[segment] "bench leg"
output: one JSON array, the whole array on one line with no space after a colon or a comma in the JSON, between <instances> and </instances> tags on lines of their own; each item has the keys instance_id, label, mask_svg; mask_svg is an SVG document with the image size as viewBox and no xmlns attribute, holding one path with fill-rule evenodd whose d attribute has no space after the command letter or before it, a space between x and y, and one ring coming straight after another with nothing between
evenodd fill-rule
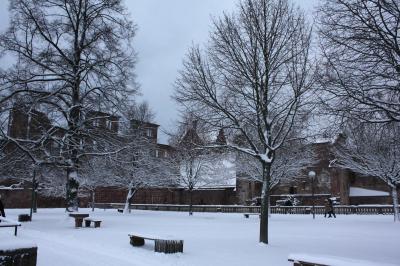
<instances>
[{"instance_id":1,"label":"bench leg","mask_svg":"<svg viewBox=\"0 0 400 266\"><path fill-rule=\"evenodd\" d=\"M90 227L91 221L87 220L85 220L85 227Z\"/></svg>"},{"instance_id":2,"label":"bench leg","mask_svg":"<svg viewBox=\"0 0 400 266\"><path fill-rule=\"evenodd\" d=\"M145 240L144 239L139 237L131 236L130 239L130 244L133 246L143 246L145 244Z\"/></svg>"},{"instance_id":3,"label":"bench leg","mask_svg":"<svg viewBox=\"0 0 400 266\"><path fill-rule=\"evenodd\" d=\"M14 235L17 236L17 226L15 226L15 228Z\"/></svg>"},{"instance_id":4,"label":"bench leg","mask_svg":"<svg viewBox=\"0 0 400 266\"><path fill-rule=\"evenodd\" d=\"M81 227L82 227L83 219L84 218L75 218L75 226L76 228Z\"/></svg>"},{"instance_id":5,"label":"bench leg","mask_svg":"<svg viewBox=\"0 0 400 266\"><path fill-rule=\"evenodd\" d=\"M94 224L95 228L100 227L101 223L100 221L98 221L94 222Z\"/></svg>"}]
</instances>

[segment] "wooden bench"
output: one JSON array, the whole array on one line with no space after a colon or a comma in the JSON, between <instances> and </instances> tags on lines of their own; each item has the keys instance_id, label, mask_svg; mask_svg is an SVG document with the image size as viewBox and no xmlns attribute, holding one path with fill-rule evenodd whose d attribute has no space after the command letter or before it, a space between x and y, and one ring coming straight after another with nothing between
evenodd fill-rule
<instances>
[{"instance_id":1,"label":"wooden bench","mask_svg":"<svg viewBox=\"0 0 400 266\"><path fill-rule=\"evenodd\" d=\"M14 230L14 235L17 236L17 228L22 225L21 224L17 222L16 222L6 219L5 218L0 216L0 227L12 227L16 228Z\"/></svg>"},{"instance_id":2,"label":"wooden bench","mask_svg":"<svg viewBox=\"0 0 400 266\"><path fill-rule=\"evenodd\" d=\"M245 218L249 218L250 215L259 215L260 218L262 216L258 213L245 213L243 214Z\"/></svg>"},{"instance_id":3,"label":"wooden bench","mask_svg":"<svg viewBox=\"0 0 400 266\"><path fill-rule=\"evenodd\" d=\"M74 218L75 220L75 228L77 228L82 227L83 219L89 217L89 214L83 213L70 213L69 216Z\"/></svg>"},{"instance_id":4,"label":"wooden bench","mask_svg":"<svg viewBox=\"0 0 400 266\"><path fill-rule=\"evenodd\" d=\"M84 219L85 223L85 227L90 227L91 223L93 222L95 228L100 227L102 221L97 219L90 218L86 218Z\"/></svg>"},{"instance_id":5,"label":"wooden bench","mask_svg":"<svg viewBox=\"0 0 400 266\"><path fill-rule=\"evenodd\" d=\"M153 240L155 242L155 246L154 251L157 252L168 253L172 253L183 252L183 245L184 241L183 240L161 239L153 237L146 237L138 235L129 235L130 239L130 244L133 246L143 246L145 243L145 239L149 240Z\"/></svg>"}]
</instances>

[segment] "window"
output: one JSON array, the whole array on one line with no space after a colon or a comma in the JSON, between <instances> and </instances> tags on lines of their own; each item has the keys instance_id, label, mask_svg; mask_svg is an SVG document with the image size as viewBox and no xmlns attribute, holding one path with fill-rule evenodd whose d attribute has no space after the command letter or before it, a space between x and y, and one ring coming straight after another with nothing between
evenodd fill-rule
<instances>
[{"instance_id":1,"label":"window","mask_svg":"<svg viewBox=\"0 0 400 266\"><path fill-rule=\"evenodd\" d=\"M94 121L93 119L93 125L94 127L98 127L100 124L100 123L99 119L95 119Z\"/></svg>"},{"instance_id":2,"label":"window","mask_svg":"<svg viewBox=\"0 0 400 266\"><path fill-rule=\"evenodd\" d=\"M155 155L158 159L159 155L159 150L156 150L155 153Z\"/></svg>"},{"instance_id":3,"label":"window","mask_svg":"<svg viewBox=\"0 0 400 266\"><path fill-rule=\"evenodd\" d=\"M146 136L148 137L152 137L153 136L152 132L153 133L152 129L148 128L147 130L146 128Z\"/></svg>"},{"instance_id":4,"label":"window","mask_svg":"<svg viewBox=\"0 0 400 266\"><path fill-rule=\"evenodd\" d=\"M107 119L106 124L107 129L111 130L112 128L112 121L108 120Z\"/></svg>"},{"instance_id":5,"label":"window","mask_svg":"<svg viewBox=\"0 0 400 266\"><path fill-rule=\"evenodd\" d=\"M292 185L289 189L289 194L297 194L297 188L293 186Z\"/></svg>"},{"instance_id":6,"label":"window","mask_svg":"<svg viewBox=\"0 0 400 266\"><path fill-rule=\"evenodd\" d=\"M164 151L164 158L167 158L168 156L168 155L167 151Z\"/></svg>"}]
</instances>

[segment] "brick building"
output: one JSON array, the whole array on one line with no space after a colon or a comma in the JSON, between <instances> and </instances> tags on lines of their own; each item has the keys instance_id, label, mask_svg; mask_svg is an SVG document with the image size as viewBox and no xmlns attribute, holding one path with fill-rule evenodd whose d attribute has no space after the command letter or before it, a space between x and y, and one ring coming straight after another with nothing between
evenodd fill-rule
<instances>
[{"instance_id":1,"label":"brick building","mask_svg":"<svg viewBox=\"0 0 400 266\"><path fill-rule=\"evenodd\" d=\"M322 205L324 200L328 197L336 197L341 204L346 205L375 204L392 204L392 199L390 195L390 187L378 178L370 176L363 176L345 169L330 167L330 162L333 158L330 151L335 143L330 140L320 140L320 141L310 144L317 155L318 161L313 165L299 173L298 177L288 184L279 185L272 189L271 194L271 204L274 205L278 202L291 197L297 198L300 205L311 205L313 198L317 204ZM255 201L261 194L261 183L238 178L237 186L238 204L244 204ZM308 177L308 172L312 170L316 173L315 181ZM314 195L312 192L314 185Z\"/></svg>"},{"instance_id":2,"label":"brick building","mask_svg":"<svg viewBox=\"0 0 400 266\"><path fill-rule=\"evenodd\" d=\"M388 186L377 178L362 176L347 170L329 167L329 163L332 158L330 150L333 144L330 140L310 144L320 158L315 164L303 170L293 182L275 187L272 192L271 201L272 205L289 196L295 197L304 205L310 205L313 198L317 200L317 204L321 204L326 197L338 197L341 204L392 204ZM193 190L193 204L247 204L261 195L261 183L244 180L238 175L235 183ZM19 110L15 108L11 110L8 131L9 135L16 138L37 138L52 127L50 121L45 114L36 110L31 110L30 118L26 114L26 110ZM178 186L151 188L139 190L134 197L133 202L137 203L160 204L186 204L190 201L188 191ZM7 207L30 207L30 184L24 184L21 189L11 190L9 186L16 183L9 179L4 180L0 185L0 191ZM152 123L142 123L132 119L131 127L138 130L155 144L154 157L167 158L174 151L171 146L157 143L159 125ZM108 130L117 134L120 130L120 121L119 117L100 112L93 112L88 114L90 126L102 130ZM126 189L111 187L98 187L96 191L95 201L100 203L113 202L125 203ZM61 198L53 199L38 197L38 207L63 207L65 201ZM311 170L316 171L314 182L314 197L312 197L312 188L313 184L306 174ZM216 143L227 143L222 129L217 136ZM81 199L81 205L86 207L90 197L84 193Z\"/></svg>"}]
</instances>

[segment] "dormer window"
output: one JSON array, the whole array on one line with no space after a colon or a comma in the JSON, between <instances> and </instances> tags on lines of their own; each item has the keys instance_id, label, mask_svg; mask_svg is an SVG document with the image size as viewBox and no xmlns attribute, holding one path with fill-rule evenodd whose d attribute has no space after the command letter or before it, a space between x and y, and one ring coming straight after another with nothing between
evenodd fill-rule
<instances>
[{"instance_id":1,"label":"dormer window","mask_svg":"<svg viewBox=\"0 0 400 266\"><path fill-rule=\"evenodd\" d=\"M152 137L153 136L153 132L152 129L148 128L147 130L146 128L146 136L148 137Z\"/></svg>"},{"instance_id":2,"label":"dormer window","mask_svg":"<svg viewBox=\"0 0 400 266\"><path fill-rule=\"evenodd\" d=\"M100 123L99 119L94 119L93 122L93 126L95 127L99 127Z\"/></svg>"},{"instance_id":3,"label":"dormer window","mask_svg":"<svg viewBox=\"0 0 400 266\"><path fill-rule=\"evenodd\" d=\"M106 128L110 130L112 129L112 121L108 120L106 122Z\"/></svg>"}]
</instances>

